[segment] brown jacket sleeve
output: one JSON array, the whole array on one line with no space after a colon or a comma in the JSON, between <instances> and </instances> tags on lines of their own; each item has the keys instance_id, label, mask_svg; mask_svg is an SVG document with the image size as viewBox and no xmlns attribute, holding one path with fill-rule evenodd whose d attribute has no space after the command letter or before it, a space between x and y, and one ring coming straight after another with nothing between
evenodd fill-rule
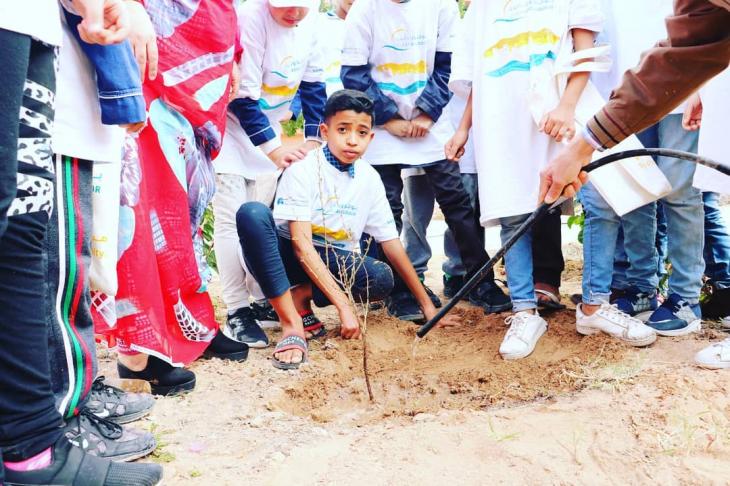
<instances>
[{"instance_id":1,"label":"brown jacket sleeve","mask_svg":"<svg viewBox=\"0 0 730 486\"><path fill-rule=\"evenodd\" d=\"M655 48L645 53L639 66L626 72L620 86L613 91L607 104L589 122L587 127L596 142L604 148L610 148L629 136L650 126L660 120L711 78L725 69L730 62L730 0L675 0L675 14L666 19L669 40L660 42Z\"/></svg>"}]
</instances>

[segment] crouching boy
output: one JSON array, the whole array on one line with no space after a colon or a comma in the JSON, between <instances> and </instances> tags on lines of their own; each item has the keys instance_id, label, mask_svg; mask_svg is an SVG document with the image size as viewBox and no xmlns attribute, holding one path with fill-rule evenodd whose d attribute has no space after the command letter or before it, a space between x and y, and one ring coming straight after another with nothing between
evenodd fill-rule
<instances>
[{"instance_id":1,"label":"crouching boy","mask_svg":"<svg viewBox=\"0 0 730 486\"><path fill-rule=\"evenodd\" d=\"M334 93L325 106L325 121L319 129L327 145L309 153L306 158L286 169L279 184L273 210L258 202L243 203L236 216L237 229L246 263L280 318L283 338L276 346L273 363L279 369L297 369L307 358L307 344L301 314L310 315L312 300L318 306L335 305L339 314L342 338L357 338L360 334L359 321L353 304L384 300L393 288L393 275L389 265L354 251L364 231L372 236L416 298L426 318L434 317L436 310L419 279L399 239L383 184L377 172L361 158L373 137L373 101L363 93L351 89ZM442 324L454 324L447 317Z\"/></svg>"}]
</instances>

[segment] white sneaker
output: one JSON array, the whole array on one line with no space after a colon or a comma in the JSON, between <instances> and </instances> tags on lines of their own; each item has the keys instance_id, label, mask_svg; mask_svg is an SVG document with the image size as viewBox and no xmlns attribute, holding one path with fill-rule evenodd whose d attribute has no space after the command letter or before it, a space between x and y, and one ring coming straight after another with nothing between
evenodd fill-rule
<instances>
[{"instance_id":1,"label":"white sneaker","mask_svg":"<svg viewBox=\"0 0 730 486\"><path fill-rule=\"evenodd\" d=\"M499 349L499 351L503 358L507 360L514 360L523 358L531 354L534 350L537 343L540 338L547 330L547 323L535 310L534 314L526 311L518 312L506 318L505 323L510 326Z\"/></svg>"},{"instance_id":2,"label":"white sneaker","mask_svg":"<svg viewBox=\"0 0 730 486\"><path fill-rule=\"evenodd\" d=\"M709 346L698 352L695 356L695 361L698 366L710 369L730 369L730 337L721 342Z\"/></svg>"},{"instance_id":3,"label":"white sneaker","mask_svg":"<svg viewBox=\"0 0 730 486\"><path fill-rule=\"evenodd\" d=\"M603 332L633 346L647 346L653 343L657 337L655 330L636 319L621 311L614 305L604 303L597 312L589 316L582 312L582 303L576 307L576 331L583 335L592 335L599 332Z\"/></svg>"},{"instance_id":4,"label":"white sneaker","mask_svg":"<svg viewBox=\"0 0 730 486\"><path fill-rule=\"evenodd\" d=\"M721 321L721 326L726 329L730 329L730 316L725 316Z\"/></svg>"}]
</instances>

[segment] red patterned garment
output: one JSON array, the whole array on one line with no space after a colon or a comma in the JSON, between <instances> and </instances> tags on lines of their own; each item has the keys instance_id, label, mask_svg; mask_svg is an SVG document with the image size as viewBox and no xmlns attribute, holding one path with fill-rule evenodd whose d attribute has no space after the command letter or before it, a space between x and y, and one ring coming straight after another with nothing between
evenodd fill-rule
<instances>
[{"instance_id":1,"label":"red patterned garment","mask_svg":"<svg viewBox=\"0 0 730 486\"><path fill-rule=\"evenodd\" d=\"M215 191L214 173L211 161L219 150L223 133L236 41L237 22L232 0L145 0L145 6L155 27L159 51L159 74L154 81L147 80L144 85L149 123L136 140L129 138L122 166L118 275L119 287L116 299L102 295L94 295L94 319L97 333L118 344L120 351L139 351L159 357L175 365L188 364L199 357L218 330L211 301L205 289L211 274L202 255L202 240L199 227L203 214Z\"/></svg>"}]
</instances>

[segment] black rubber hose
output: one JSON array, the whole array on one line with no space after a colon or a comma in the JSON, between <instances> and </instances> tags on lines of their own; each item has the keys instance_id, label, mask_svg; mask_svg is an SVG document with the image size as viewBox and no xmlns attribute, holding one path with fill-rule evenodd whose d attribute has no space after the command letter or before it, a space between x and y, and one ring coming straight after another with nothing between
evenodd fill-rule
<instances>
[{"instance_id":1,"label":"black rubber hose","mask_svg":"<svg viewBox=\"0 0 730 486\"><path fill-rule=\"evenodd\" d=\"M505 254L525 233L529 231L536 222L552 210L559 209L553 205L544 203L539 206L492 257L489 261L473 274L460 290L445 304L433 318L420 327L416 333L419 338L423 338L458 302L484 279L496 264ZM656 148L643 148L613 153L590 163L584 167L583 171L588 172L616 161L637 156L662 156L686 160L714 169L730 177L730 167L696 154L676 150Z\"/></svg>"}]
</instances>

